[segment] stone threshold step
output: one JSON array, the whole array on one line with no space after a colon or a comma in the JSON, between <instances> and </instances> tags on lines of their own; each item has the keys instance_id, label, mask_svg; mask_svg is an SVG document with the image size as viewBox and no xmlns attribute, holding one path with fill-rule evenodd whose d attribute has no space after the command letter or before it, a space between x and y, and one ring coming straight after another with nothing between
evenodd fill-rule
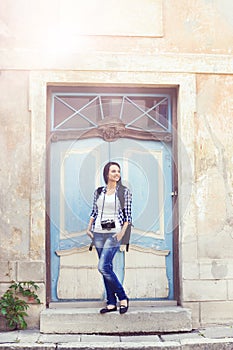
<instances>
[{"instance_id":1,"label":"stone threshold step","mask_svg":"<svg viewBox=\"0 0 233 350\"><path fill-rule=\"evenodd\" d=\"M61 309L62 308L100 308L105 306L106 304L103 300L102 302L98 301L74 301L70 302L64 301L60 301L58 302L50 302L49 304L49 308ZM137 307L158 307L177 306L177 301L173 300L130 300L130 306Z\"/></svg>"},{"instance_id":2,"label":"stone threshold step","mask_svg":"<svg viewBox=\"0 0 233 350\"><path fill-rule=\"evenodd\" d=\"M127 313L121 316L118 311L102 315L99 312L99 308L77 308L47 309L41 312L40 319L40 332L49 334L53 333L62 334L68 333L73 334L129 334L142 333L146 334L151 333L162 333L192 331L191 310L177 306L165 307L130 307Z\"/></svg>"}]
</instances>

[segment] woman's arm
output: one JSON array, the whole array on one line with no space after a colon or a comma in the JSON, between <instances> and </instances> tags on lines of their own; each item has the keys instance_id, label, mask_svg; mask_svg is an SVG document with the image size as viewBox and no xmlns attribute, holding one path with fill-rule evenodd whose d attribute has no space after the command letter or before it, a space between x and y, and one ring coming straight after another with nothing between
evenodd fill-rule
<instances>
[{"instance_id":1,"label":"woman's arm","mask_svg":"<svg viewBox=\"0 0 233 350\"><path fill-rule=\"evenodd\" d=\"M87 234L92 240L94 236L93 235L92 231L91 231L94 220L93 216L92 218L91 216L89 222L87 229Z\"/></svg>"},{"instance_id":2,"label":"woman's arm","mask_svg":"<svg viewBox=\"0 0 233 350\"><path fill-rule=\"evenodd\" d=\"M94 235L93 237L92 228L93 224L98 214L97 200L98 194L97 189L94 193L94 198L93 202L92 211L90 217L89 224L88 222L87 232L86 232L88 236L92 239L93 239Z\"/></svg>"},{"instance_id":3,"label":"woman's arm","mask_svg":"<svg viewBox=\"0 0 233 350\"><path fill-rule=\"evenodd\" d=\"M132 216L131 212L132 200L132 195L129 189L127 187L124 194L124 214L125 222L132 223Z\"/></svg>"},{"instance_id":4,"label":"woman's arm","mask_svg":"<svg viewBox=\"0 0 233 350\"><path fill-rule=\"evenodd\" d=\"M132 223L131 209L132 201L132 195L128 188L126 188L126 189L124 192L124 211L123 209L124 215L124 224L123 224L120 232L115 235L115 236L119 242L122 239L125 234L128 225Z\"/></svg>"}]
</instances>

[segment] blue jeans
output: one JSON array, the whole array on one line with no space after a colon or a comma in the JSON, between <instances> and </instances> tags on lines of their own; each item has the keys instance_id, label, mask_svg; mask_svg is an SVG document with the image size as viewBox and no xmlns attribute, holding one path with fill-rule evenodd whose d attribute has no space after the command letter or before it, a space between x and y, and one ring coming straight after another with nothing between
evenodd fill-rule
<instances>
[{"instance_id":1,"label":"blue jeans","mask_svg":"<svg viewBox=\"0 0 233 350\"><path fill-rule=\"evenodd\" d=\"M98 268L99 272L103 275L104 283L106 291L107 299L107 305L116 305L117 302L116 295L119 301L126 299L127 297L125 293L124 289L113 270L113 266L112 262L115 255L119 248L120 244L115 237L112 236L116 233L98 233L94 232L94 244L96 248L98 255L99 259Z\"/></svg>"}]
</instances>

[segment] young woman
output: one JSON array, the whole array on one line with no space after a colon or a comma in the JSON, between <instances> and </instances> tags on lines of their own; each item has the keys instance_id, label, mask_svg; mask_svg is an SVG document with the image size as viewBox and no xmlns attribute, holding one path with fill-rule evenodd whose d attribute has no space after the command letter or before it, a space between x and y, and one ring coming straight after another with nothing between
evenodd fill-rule
<instances>
[{"instance_id":1,"label":"young woman","mask_svg":"<svg viewBox=\"0 0 233 350\"><path fill-rule=\"evenodd\" d=\"M94 196L93 208L91 214L87 230L87 235L92 239L97 251L99 259L98 270L103 276L107 300L107 305L99 311L102 314L117 311L117 297L120 303L119 313L123 314L127 312L129 305L129 299L125 293L124 289L113 270L113 266L112 262L114 257L120 246L123 237L126 231L128 225L132 223L131 212L131 207L132 197L128 188L124 187L124 210L122 209L119 198L119 188L122 186L120 168L119 164L115 162L110 162L105 165L103 172L103 175L106 186L100 189L95 191Z\"/></svg>"}]
</instances>

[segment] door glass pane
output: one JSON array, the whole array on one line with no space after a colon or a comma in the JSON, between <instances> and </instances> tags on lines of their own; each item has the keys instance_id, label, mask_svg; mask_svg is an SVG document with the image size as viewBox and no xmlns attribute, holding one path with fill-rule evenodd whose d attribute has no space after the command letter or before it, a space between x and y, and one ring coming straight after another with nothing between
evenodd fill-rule
<instances>
[{"instance_id":1,"label":"door glass pane","mask_svg":"<svg viewBox=\"0 0 233 350\"><path fill-rule=\"evenodd\" d=\"M170 96L165 94L161 95L152 94L148 95L144 94L105 94L74 94L76 93L68 94L55 93L52 95L51 124L51 131L86 130L97 127L100 121L106 118L112 118L121 120L128 129L151 131L166 132L171 130L171 119Z\"/></svg>"}]
</instances>

